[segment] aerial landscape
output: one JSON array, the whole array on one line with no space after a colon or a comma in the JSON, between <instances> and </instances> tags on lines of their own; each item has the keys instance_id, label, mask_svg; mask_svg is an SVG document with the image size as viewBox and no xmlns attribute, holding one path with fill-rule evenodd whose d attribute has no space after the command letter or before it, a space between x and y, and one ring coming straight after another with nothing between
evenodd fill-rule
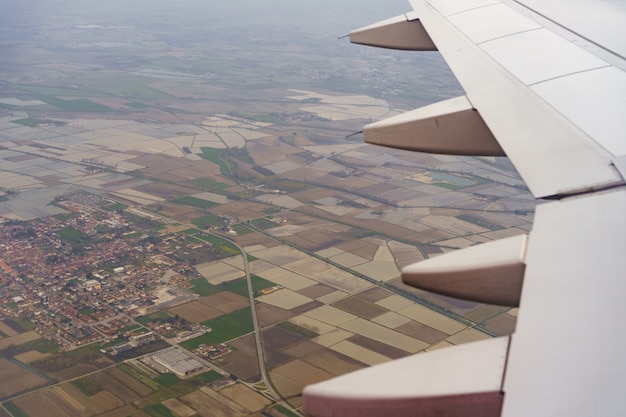
<instances>
[{"instance_id":1,"label":"aerial landscape","mask_svg":"<svg viewBox=\"0 0 626 417\"><path fill-rule=\"evenodd\" d=\"M218 2L112 1L104 3L30 0L5 4L0 23L0 351L0 416L107 416L303 416L302 387L348 372L415 353L513 333L517 310L450 299L408 287L399 280L401 267L445 252L527 232L532 225L535 202L507 158L476 158L410 153L365 144L358 133L364 124L461 93L439 55L365 49L338 38L361 25L408 10L405 0L298 3L286 0L229 4Z\"/></svg>"}]
</instances>

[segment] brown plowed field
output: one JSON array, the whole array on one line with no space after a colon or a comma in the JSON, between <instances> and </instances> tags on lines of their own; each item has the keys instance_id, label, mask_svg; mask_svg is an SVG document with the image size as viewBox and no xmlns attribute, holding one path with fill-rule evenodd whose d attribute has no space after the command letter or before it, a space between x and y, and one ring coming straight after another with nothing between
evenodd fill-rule
<instances>
[{"instance_id":1,"label":"brown plowed field","mask_svg":"<svg viewBox=\"0 0 626 417\"><path fill-rule=\"evenodd\" d=\"M177 415L183 417L190 417L196 414L195 410L194 410L175 398L171 398L161 403L171 410Z\"/></svg>"},{"instance_id":2,"label":"brown plowed field","mask_svg":"<svg viewBox=\"0 0 626 417\"><path fill-rule=\"evenodd\" d=\"M0 398L9 396L16 393L45 384L46 380L9 361L0 357Z\"/></svg>"},{"instance_id":3,"label":"brown plowed field","mask_svg":"<svg viewBox=\"0 0 626 417\"><path fill-rule=\"evenodd\" d=\"M222 315L223 312L204 303L199 300L193 301L174 307L168 310L172 315L178 315L188 321L194 323L198 323Z\"/></svg>"},{"instance_id":4,"label":"brown plowed field","mask_svg":"<svg viewBox=\"0 0 626 417\"><path fill-rule=\"evenodd\" d=\"M484 321L492 318L501 313L505 312L509 309L501 306L489 305L482 305L470 312L464 315L464 317L476 323L480 323Z\"/></svg>"},{"instance_id":5,"label":"brown plowed field","mask_svg":"<svg viewBox=\"0 0 626 417\"><path fill-rule=\"evenodd\" d=\"M121 369L116 367L107 370L106 372L108 373L120 382L129 388L137 393L141 397L151 394L153 390L136 379Z\"/></svg>"},{"instance_id":6,"label":"brown plowed field","mask_svg":"<svg viewBox=\"0 0 626 417\"><path fill-rule=\"evenodd\" d=\"M433 344L448 337L447 334L438 330L421 323L414 321L409 322L396 328L395 330L406 335L417 339L430 344Z\"/></svg>"},{"instance_id":7,"label":"brown plowed field","mask_svg":"<svg viewBox=\"0 0 626 417\"><path fill-rule=\"evenodd\" d=\"M251 355L256 355L256 345L255 341L254 334L249 334L233 341L229 345L238 350Z\"/></svg>"},{"instance_id":8,"label":"brown plowed field","mask_svg":"<svg viewBox=\"0 0 626 417\"><path fill-rule=\"evenodd\" d=\"M270 400L242 384L235 384L235 385L222 389L219 393L252 412L261 411L265 406L270 404Z\"/></svg>"},{"instance_id":9,"label":"brown plowed field","mask_svg":"<svg viewBox=\"0 0 626 417\"><path fill-rule=\"evenodd\" d=\"M282 308L263 303L257 303L256 305L257 315L259 327L264 327L280 322L284 321L294 316L294 314L289 310L282 309Z\"/></svg>"},{"instance_id":10,"label":"brown plowed field","mask_svg":"<svg viewBox=\"0 0 626 417\"><path fill-rule=\"evenodd\" d=\"M203 417L232 417L240 415L235 413L233 410L213 399L201 391L196 391L180 397L180 400L195 410L196 410L199 415Z\"/></svg>"},{"instance_id":11,"label":"brown plowed field","mask_svg":"<svg viewBox=\"0 0 626 417\"><path fill-rule=\"evenodd\" d=\"M267 209L269 206L264 204L248 201L237 201L217 206L210 211L218 215L223 215L237 218L243 221L255 219L265 215L262 211Z\"/></svg>"},{"instance_id":12,"label":"brown plowed field","mask_svg":"<svg viewBox=\"0 0 626 417\"><path fill-rule=\"evenodd\" d=\"M103 414L98 415L98 417L125 417L129 416L134 417L150 417L149 415L140 410L139 410L131 405L125 405L121 407Z\"/></svg>"},{"instance_id":13,"label":"brown plowed field","mask_svg":"<svg viewBox=\"0 0 626 417\"><path fill-rule=\"evenodd\" d=\"M258 380L259 374L258 363L256 355L252 355L239 351L235 351L223 357L224 362L220 364L220 367L244 380L244 381L251 382Z\"/></svg>"},{"instance_id":14,"label":"brown plowed field","mask_svg":"<svg viewBox=\"0 0 626 417\"><path fill-rule=\"evenodd\" d=\"M365 348L380 354L387 357L394 359L398 359L406 356L406 352L381 342L376 341L372 339L360 335L356 335L351 337L347 340L357 345Z\"/></svg>"},{"instance_id":15,"label":"brown plowed field","mask_svg":"<svg viewBox=\"0 0 626 417\"><path fill-rule=\"evenodd\" d=\"M373 259L375 254L378 249L378 245L371 242L366 241L362 240L355 240L338 246L338 249L345 251L369 260Z\"/></svg>"},{"instance_id":16,"label":"brown plowed field","mask_svg":"<svg viewBox=\"0 0 626 417\"><path fill-rule=\"evenodd\" d=\"M323 346L309 340L305 340L305 341L290 347L284 350L283 352L295 358L301 359L306 357L321 349L324 349Z\"/></svg>"},{"instance_id":17,"label":"brown plowed field","mask_svg":"<svg viewBox=\"0 0 626 417\"><path fill-rule=\"evenodd\" d=\"M114 395L126 403L130 403L140 398L137 394L108 373L109 372L99 372L94 374L89 377L95 381Z\"/></svg>"},{"instance_id":18,"label":"brown plowed field","mask_svg":"<svg viewBox=\"0 0 626 417\"><path fill-rule=\"evenodd\" d=\"M295 360L287 364L276 368L275 367L274 372L280 374L303 387L307 385L323 381L329 379L334 375L303 361L299 360Z\"/></svg>"},{"instance_id":19,"label":"brown plowed field","mask_svg":"<svg viewBox=\"0 0 626 417\"><path fill-rule=\"evenodd\" d=\"M236 236L233 239L240 245L244 247L252 246L257 245L262 245L267 248L275 247L280 245L280 243L264 235L255 232L253 233L249 233Z\"/></svg>"},{"instance_id":20,"label":"brown plowed field","mask_svg":"<svg viewBox=\"0 0 626 417\"><path fill-rule=\"evenodd\" d=\"M365 365L347 356L329 349L323 348L312 353L303 359L314 366L334 375L341 375L365 367Z\"/></svg>"},{"instance_id":21,"label":"brown plowed field","mask_svg":"<svg viewBox=\"0 0 626 417\"><path fill-rule=\"evenodd\" d=\"M279 327L273 327L263 331L261 335L262 339L263 346L269 349L278 350L282 350L298 343L304 339L297 335L291 333Z\"/></svg>"},{"instance_id":22,"label":"brown plowed field","mask_svg":"<svg viewBox=\"0 0 626 417\"><path fill-rule=\"evenodd\" d=\"M353 296L339 300L331 305L344 311L366 319L371 319L389 311L387 309L365 300L357 296Z\"/></svg>"},{"instance_id":23,"label":"brown plowed field","mask_svg":"<svg viewBox=\"0 0 626 417\"><path fill-rule=\"evenodd\" d=\"M242 296L228 291L223 291L223 292L199 299L198 301L204 304L220 311L224 314L232 312L248 306L249 302L248 298Z\"/></svg>"},{"instance_id":24,"label":"brown plowed field","mask_svg":"<svg viewBox=\"0 0 626 417\"><path fill-rule=\"evenodd\" d=\"M392 293L379 287L374 287L358 294L358 297L367 301L374 303L386 298L393 294Z\"/></svg>"},{"instance_id":25,"label":"brown plowed field","mask_svg":"<svg viewBox=\"0 0 626 417\"><path fill-rule=\"evenodd\" d=\"M104 410L112 410L120 407L124 405L126 401L123 401L119 398L108 391L102 391L88 397L100 406Z\"/></svg>"},{"instance_id":26,"label":"brown plowed field","mask_svg":"<svg viewBox=\"0 0 626 417\"><path fill-rule=\"evenodd\" d=\"M295 359L294 358L280 351L273 349L265 347L264 350L264 359L266 363L273 367L277 367L285 364Z\"/></svg>"},{"instance_id":27,"label":"brown plowed field","mask_svg":"<svg viewBox=\"0 0 626 417\"><path fill-rule=\"evenodd\" d=\"M151 183L136 187L133 189L162 198L166 200L170 200L199 192L197 189L176 185L160 182L158 183Z\"/></svg>"},{"instance_id":28,"label":"brown plowed field","mask_svg":"<svg viewBox=\"0 0 626 417\"><path fill-rule=\"evenodd\" d=\"M294 315L299 315L311 310L312 310L323 305L324 304L318 301L312 301L308 303L294 308L290 310Z\"/></svg>"},{"instance_id":29,"label":"brown plowed field","mask_svg":"<svg viewBox=\"0 0 626 417\"><path fill-rule=\"evenodd\" d=\"M325 285L318 284L296 291L300 294L310 298L318 298L337 290L333 288Z\"/></svg>"},{"instance_id":30,"label":"brown plowed field","mask_svg":"<svg viewBox=\"0 0 626 417\"><path fill-rule=\"evenodd\" d=\"M62 401L58 397L52 390L45 390L32 393L25 396L14 399L13 402L28 415L33 416L66 417L83 417L82 415Z\"/></svg>"},{"instance_id":31,"label":"brown plowed field","mask_svg":"<svg viewBox=\"0 0 626 417\"><path fill-rule=\"evenodd\" d=\"M485 322L485 328L490 331L499 336L508 335L512 334L514 332L516 324L516 318L508 314L500 314L500 315L489 320Z\"/></svg>"}]
</instances>

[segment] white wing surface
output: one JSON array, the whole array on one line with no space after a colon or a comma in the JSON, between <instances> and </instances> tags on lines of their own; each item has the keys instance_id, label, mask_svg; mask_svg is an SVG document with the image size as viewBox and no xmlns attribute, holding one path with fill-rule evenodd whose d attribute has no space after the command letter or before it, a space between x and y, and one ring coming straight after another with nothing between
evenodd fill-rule
<instances>
[{"instance_id":1,"label":"white wing surface","mask_svg":"<svg viewBox=\"0 0 626 417\"><path fill-rule=\"evenodd\" d=\"M538 207L533 228L528 237L484 244L409 266L403 270L403 280L410 285L468 299L520 306L516 330L509 343L488 341L418 355L399 364L385 364L305 388L305 407L310 416L391 415L397 412L413 416L617 416L626 408L626 332L620 330L626 307L622 299L626 292L626 40L622 34L626 23L626 5L607 0L597 2L536 0L509 1L487 0L410 0L413 12L352 32L352 42L402 49L439 50L465 90L466 97L451 99L364 127L365 141L415 151L478 155L508 155L535 197L556 200ZM453 362L482 364L479 369ZM424 377L433 384L424 387Z\"/></svg>"}]
</instances>

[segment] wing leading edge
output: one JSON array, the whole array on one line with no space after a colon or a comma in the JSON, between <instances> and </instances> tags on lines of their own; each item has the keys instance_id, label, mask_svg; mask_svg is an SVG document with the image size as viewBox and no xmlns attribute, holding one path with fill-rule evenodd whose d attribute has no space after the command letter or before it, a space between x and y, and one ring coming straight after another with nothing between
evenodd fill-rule
<instances>
[{"instance_id":1,"label":"wing leading edge","mask_svg":"<svg viewBox=\"0 0 626 417\"><path fill-rule=\"evenodd\" d=\"M343 376L304 388L305 410L313 417L362 415L459 416L473 415L516 416L609 416L621 414L626 405L622 390L626 385L626 335L619 331L626 306L620 299L626 291L626 180L626 76L623 56L606 60L572 33L556 30L541 19L532 19L532 11L497 0L409 0L415 11L352 32L352 42L408 50L439 50L468 94L364 127L364 141L414 151L476 155L508 155L535 197L558 200L538 206L530 235L468 248L406 267L402 272L405 283L456 297L520 307L516 331L510 338L501 338L424 353ZM470 369L467 363L481 363L482 369Z\"/></svg>"}]
</instances>

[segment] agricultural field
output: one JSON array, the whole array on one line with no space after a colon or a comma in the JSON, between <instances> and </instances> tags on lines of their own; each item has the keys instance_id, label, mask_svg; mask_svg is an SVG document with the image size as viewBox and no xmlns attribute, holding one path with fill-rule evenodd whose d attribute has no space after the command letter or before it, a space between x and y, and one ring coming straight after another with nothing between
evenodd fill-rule
<instances>
[{"instance_id":1,"label":"agricultural field","mask_svg":"<svg viewBox=\"0 0 626 417\"><path fill-rule=\"evenodd\" d=\"M94 210L94 219L122 213L143 221L126 225L114 220L96 225L94 236L77 229L91 227L81 208L76 222L59 229L58 238L78 253L105 240L121 244L116 260L97 268L109 272L116 262L131 266L125 273L102 281L102 293L85 286L105 249L78 263L76 256L41 258L41 269L22 275L23 261L1 261L2 318L20 313L34 322L14 316L0 322L0 381L15 380L0 389L4 409L14 416L126 417L294 415L243 383L222 381L217 371L184 379L160 374L130 357L169 345L186 332L212 330L179 344L188 349L225 342L230 350L210 365L245 382L259 383L260 372L253 332L259 331L269 382L296 407L302 406L299 395L305 385L405 355L513 332L517 311L454 300L406 287L400 280L400 268L417 261L482 242L527 232L532 224L533 201L508 160L500 158L467 158L402 152L373 147L350 135L369 122L462 93L458 87L443 88L452 78L437 57L404 57L388 51L345 53L345 45L320 38L316 18L325 8L312 8L310 19L284 19L291 6L260 23L255 7L243 14L228 1L206 15L177 8L122 9L108 4L86 18L79 13L85 6L73 1L60 8L42 5L35 20L19 1L11 3L9 20L20 26L6 42L7 49L23 52L0 63L3 87L0 102L0 222L34 222L51 227L71 212L51 201L86 189L110 201ZM135 337L128 331L156 334L155 344L110 356L99 351ZM72 331L93 326L80 344L54 333L59 346L40 337L50 321ZM68 293L47 310L40 294L48 286ZM95 329L95 323L121 319L118 335ZM161 304L154 295L182 290L188 297ZM251 16L256 23L233 34L222 30ZM104 292L136 278L129 290L105 298ZM90 301L71 307L62 304L77 293ZM323 19L339 31L346 30L338 15ZM250 272L254 301L251 306L246 274ZM190 18L182 33L174 18ZM58 282L41 285L41 277L54 277ZM299 21L296 32L280 25ZM34 38L22 43L17 35L31 33ZM96 318L98 304L111 310ZM258 314L258 330L252 323L252 308ZM331 59L310 59L316 52ZM232 7L231 18L219 14ZM123 14L128 24L115 24ZM168 22L153 27L145 22ZM206 39L224 46L216 49Z\"/></svg>"},{"instance_id":2,"label":"agricultural field","mask_svg":"<svg viewBox=\"0 0 626 417\"><path fill-rule=\"evenodd\" d=\"M23 368L17 364L2 358L0 358L0 381L11 381L11 383L4 383L0 384L0 398L5 398L24 391L47 384L49 381Z\"/></svg>"},{"instance_id":3,"label":"agricultural field","mask_svg":"<svg viewBox=\"0 0 626 417\"><path fill-rule=\"evenodd\" d=\"M69 382L32 392L1 404L16 417L44 415L54 417L131 416L135 417L214 415L207 413L207 405L198 399L205 399L208 404L213 404L225 415L247 416L260 411L273 404L268 399L243 385L232 382L219 392L207 386L224 377L212 370L183 381L172 374L167 374L156 376L146 373L131 363L112 367ZM8 377L10 371L6 370L3 376ZM6 368L4 363L2 369Z\"/></svg>"},{"instance_id":4,"label":"agricultural field","mask_svg":"<svg viewBox=\"0 0 626 417\"><path fill-rule=\"evenodd\" d=\"M229 341L240 337L254 330L251 317L250 308L247 307L242 309L202 322L203 325L212 329L212 331L203 335L180 343L184 348L191 350L196 348L201 344L212 345Z\"/></svg>"}]
</instances>

